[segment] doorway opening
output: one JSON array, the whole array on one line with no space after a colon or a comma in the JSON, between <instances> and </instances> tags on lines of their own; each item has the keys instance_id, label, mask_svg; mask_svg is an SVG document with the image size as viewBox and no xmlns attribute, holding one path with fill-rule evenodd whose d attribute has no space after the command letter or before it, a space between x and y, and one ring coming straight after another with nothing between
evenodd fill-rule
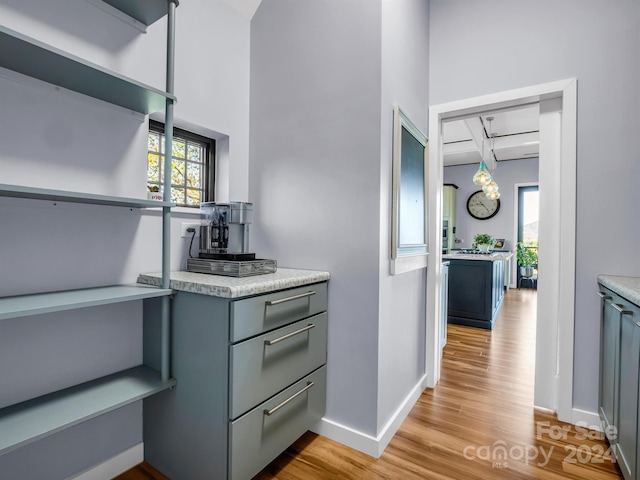
<instances>
[{"instance_id":1,"label":"doorway opening","mask_svg":"<svg viewBox=\"0 0 640 480\"><path fill-rule=\"evenodd\" d=\"M538 275L539 229L539 189L538 185L520 186L516 184L515 188L517 193L517 223L517 245L516 254L517 258L516 281L518 288L532 288L537 289Z\"/></svg>"},{"instance_id":2,"label":"doorway opening","mask_svg":"<svg viewBox=\"0 0 640 480\"><path fill-rule=\"evenodd\" d=\"M577 87L575 78L473 98L430 107L429 128L429 255L427 273L427 296L426 353L425 366L427 374L424 387L435 387L439 379L440 369L439 341L440 337L440 313L442 269L442 208L443 172L442 131L443 121L508 108L516 108L536 102L540 102L540 153L539 180L541 192L539 209L546 213L540 220L540 267L545 280L538 288L538 308L534 405L557 412L559 420L575 424L572 405L575 278L575 223Z\"/></svg>"}]
</instances>

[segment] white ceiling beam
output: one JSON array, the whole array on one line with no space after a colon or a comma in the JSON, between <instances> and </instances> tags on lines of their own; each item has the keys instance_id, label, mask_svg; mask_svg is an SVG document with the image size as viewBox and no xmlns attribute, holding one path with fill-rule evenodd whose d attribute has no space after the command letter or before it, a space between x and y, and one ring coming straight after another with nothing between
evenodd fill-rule
<instances>
[{"instance_id":1,"label":"white ceiling beam","mask_svg":"<svg viewBox=\"0 0 640 480\"><path fill-rule=\"evenodd\" d=\"M478 150L473 140L469 140L467 141L461 141L453 143L448 143L443 145L443 151L444 155L450 154L454 154L472 152L477 152Z\"/></svg>"},{"instance_id":2,"label":"white ceiling beam","mask_svg":"<svg viewBox=\"0 0 640 480\"><path fill-rule=\"evenodd\" d=\"M501 137L496 137L494 144L494 149L497 150L505 148L509 148L530 145L539 145L539 132L530 132L516 135L512 135ZM536 149L539 147L535 147Z\"/></svg>"},{"instance_id":3,"label":"white ceiling beam","mask_svg":"<svg viewBox=\"0 0 640 480\"><path fill-rule=\"evenodd\" d=\"M475 145L475 149L479 154L482 158L483 154L482 149L484 132L483 134L483 127L479 117L475 116L464 120L465 124L469 130L472 139Z\"/></svg>"},{"instance_id":4,"label":"white ceiling beam","mask_svg":"<svg viewBox=\"0 0 640 480\"><path fill-rule=\"evenodd\" d=\"M539 136L538 132L531 132L527 133L494 138L494 150L498 151L502 149L531 145L533 150L537 150L539 143ZM443 154L452 154L470 152L474 151L479 153L482 147L481 139L479 147L476 140L468 140L449 143L443 145ZM485 151L487 158L490 145L486 140Z\"/></svg>"}]
</instances>

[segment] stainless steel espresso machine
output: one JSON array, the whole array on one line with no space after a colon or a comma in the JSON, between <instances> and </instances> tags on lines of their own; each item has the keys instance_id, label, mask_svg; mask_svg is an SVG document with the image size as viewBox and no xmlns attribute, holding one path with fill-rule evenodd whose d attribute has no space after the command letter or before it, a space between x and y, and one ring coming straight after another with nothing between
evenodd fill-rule
<instances>
[{"instance_id":1,"label":"stainless steel espresso machine","mask_svg":"<svg viewBox=\"0 0 640 480\"><path fill-rule=\"evenodd\" d=\"M235 202L223 203L207 202L200 205L201 218L199 252L199 258L188 258L187 263L187 271L240 277L245 276L276 272L276 260L256 259L256 254L249 251L249 226L253 221L253 204L244 202Z\"/></svg>"},{"instance_id":2,"label":"stainless steel espresso machine","mask_svg":"<svg viewBox=\"0 0 640 480\"><path fill-rule=\"evenodd\" d=\"M255 254L249 252L249 226L253 221L253 204L241 202L220 203L209 202L200 204L201 218L204 222L200 227L200 241L199 258L230 260L255 260Z\"/></svg>"}]
</instances>

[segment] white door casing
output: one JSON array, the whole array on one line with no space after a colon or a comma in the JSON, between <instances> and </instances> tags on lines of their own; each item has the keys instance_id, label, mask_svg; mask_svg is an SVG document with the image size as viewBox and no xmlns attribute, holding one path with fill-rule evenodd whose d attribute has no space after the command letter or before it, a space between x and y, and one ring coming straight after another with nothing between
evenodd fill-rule
<instances>
[{"instance_id":1,"label":"white door casing","mask_svg":"<svg viewBox=\"0 0 640 480\"><path fill-rule=\"evenodd\" d=\"M547 204L553 203L554 208L547 208L541 203L540 210L545 212L540 219L541 242L539 264L542 281L538 290L538 323L536 343L536 372L534 401L536 406L555 411L559 420L572 423L573 363L575 276L575 247L577 108L577 80L573 78L432 106L429 110L429 239L430 251L427 274L427 310L425 367L427 374L425 387L436 387L440 374L439 336L441 263L441 211L443 176L442 121L540 102L541 111L540 142L540 198Z\"/></svg>"}]
</instances>

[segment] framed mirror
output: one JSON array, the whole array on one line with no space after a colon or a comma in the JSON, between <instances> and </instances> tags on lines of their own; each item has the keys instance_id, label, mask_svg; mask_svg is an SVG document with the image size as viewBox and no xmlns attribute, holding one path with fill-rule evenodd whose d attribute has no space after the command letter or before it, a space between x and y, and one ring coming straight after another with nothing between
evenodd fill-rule
<instances>
[{"instance_id":1,"label":"framed mirror","mask_svg":"<svg viewBox=\"0 0 640 480\"><path fill-rule=\"evenodd\" d=\"M395 274L426 267L426 257L428 253L427 192L427 180L428 140L425 134L414 124L397 105L394 109L393 130L392 215L391 262L391 273Z\"/></svg>"}]
</instances>

